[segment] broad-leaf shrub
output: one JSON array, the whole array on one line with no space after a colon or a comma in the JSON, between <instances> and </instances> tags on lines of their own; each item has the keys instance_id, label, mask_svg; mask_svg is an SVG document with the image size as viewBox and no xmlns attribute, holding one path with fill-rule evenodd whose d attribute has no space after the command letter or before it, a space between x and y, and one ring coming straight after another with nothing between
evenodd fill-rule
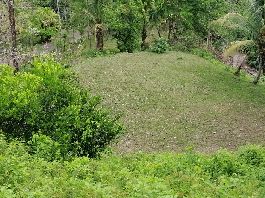
<instances>
[{"instance_id":1,"label":"broad-leaf shrub","mask_svg":"<svg viewBox=\"0 0 265 198\"><path fill-rule=\"evenodd\" d=\"M45 7L46 8L38 7L33 10L27 10L20 13L23 17L20 17L18 21L18 31L20 35L20 39L25 43L32 44L42 43L50 41L52 37L56 35L58 33L61 26L59 15L55 13L52 9Z\"/></svg>"},{"instance_id":2,"label":"broad-leaf shrub","mask_svg":"<svg viewBox=\"0 0 265 198\"><path fill-rule=\"evenodd\" d=\"M122 52L127 52L131 53L135 51L136 50L140 49L141 41L140 42L142 28L143 26L143 16L141 12L141 10L137 4L139 2L130 0L129 1L125 1L113 3L112 6L108 7L105 8L105 19L107 23L109 28L113 33L114 38L118 40L117 41L118 49Z\"/></svg>"},{"instance_id":3,"label":"broad-leaf shrub","mask_svg":"<svg viewBox=\"0 0 265 198\"><path fill-rule=\"evenodd\" d=\"M254 68L258 69L259 65L259 61L258 56L260 55L256 52L258 52L258 47L255 43L255 42L251 41L253 42L249 41L251 42L246 43L246 45L243 45L240 50L247 55L247 62L249 66Z\"/></svg>"},{"instance_id":4,"label":"broad-leaf shrub","mask_svg":"<svg viewBox=\"0 0 265 198\"><path fill-rule=\"evenodd\" d=\"M155 40L154 44L151 47L151 51L159 54L165 53L169 48L169 45L166 39L162 38L158 38L160 39Z\"/></svg>"},{"instance_id":5,"label":"broad-leaf shrub","mask_svg":"<svg viewBox=\"0 0 265 198\"><path fill-rule=\"evenodd\" d=\"M85 90L80 87L74 75L68 70L64 68L58 63L49 58L47 59L36 59L22 71L14 75L13 70L8 66L0 65L0 127L9 139L17 138L30 143L32 152L45 155L51 151L50 158L58 158L58 153L65 158L71 156L85 156L94 157L101 151L114 139L121 133L121 127L117 121L117 119L112 117L105 109L99 107L100 101L99 97L92 96Z\"/></svg>"}]
</instances>

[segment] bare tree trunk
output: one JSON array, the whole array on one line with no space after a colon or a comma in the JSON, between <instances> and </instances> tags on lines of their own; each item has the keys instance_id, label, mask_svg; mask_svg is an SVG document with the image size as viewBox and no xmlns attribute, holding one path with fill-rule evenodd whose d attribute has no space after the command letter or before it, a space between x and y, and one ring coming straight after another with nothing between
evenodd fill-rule
<instances>
[{"instance_id":1,"label":"bare tree trunk","mask_svg":"<svg viewBox=\"0 0 265 198\"><path fill-rule=\"evenodd\" d=\"M146 22L143 26L142 33L141 38L142 36L142 40L141 49L144 50L147 48L146 40L147 38L147 27Z\"/></svg>"},{"instance_id":2,"label":"bare tree trunk","mask_svg":"<svg viewBox=\"0 0 265 198\"><path fill-rule=\"evenodd\" d=\"M89 48L91 49L92 48L92 44L91 35L90 29L88 29L87 32L87 36L89 43Z\"/></svg>"},{"instance_id":3,"label":"bare tree trunk","mask_svg":"<svg viewBox=\"0 0 265 198\"><path fill-rule=\"evenodd\" d=\"M15 68L16 73L19 69L18 63L17 60L17 42L16 25L14 9L14 0L8 0L7 2L8 8L9 20L10 24L11 40L11 53L12 63Z\"/></svg>"},{"instance_id":4,"label":"bare tree trunk","mask_svg":"<svg viewBox=\"0 0 265 198\"><path fill-rule=\"evenodd\" d=\"M210 31L208 31L207 42L207 48L208 50L212 50L212 36Z\"/></svg>"},{"instance_id":5,"label":"bare tree trunk","mask_svg":"<svg viewBox=\"0 0 265 198\"><path fill-rule=\"evenodd\" d=\"M60 20L61 18L60 12L59 1L61 0L56 0L57 13L59 17Z\"/></svg>"},{"instance_id":6,"label":"bare tree trunk","mask_svg":"<svg viewBox=\"0 0 265 198\"><path fill-rule=\"evenodd\" d=\"M259 81L263 72L264 68L264 59L261 55L259 65L259 69L256 77L254 81L253 82L255 85L258 84Z\"/></svg>"},{"instance_id":7,"label":"bare tree trunk","mask_svg":"<svg viewBox=\"0 0 265 198\"><path fill-rule=\"evenodd\" d=\"M170 42L171 38L171 37L173 29L173 23L172 19L169 19L168 22L168 29L169 27L168 34L168 39Z\"/></svg>"},{"instance_id":8,"label":"bare tree trunk","mask_svg":"<svg viewBox=\"0 0 265 198\"><path fill-rule=\"evenodd\" d=\"M158 35L160 39L161 37L161 32L160 25L157 29Z\"/></svg>"},{"instance_id":9,"label":"bare tree trunk","mask_svg":"<svg viewBox=\"0 0 265 198\"><path fill-rule=\"evenodd\" d=\"M103 35L103 27L101 23L100 24L96 24L95 32L96 34L96 49L102 51L104 46L104 42L103 37L104 33Z\"/></svg>"}]
</instances>

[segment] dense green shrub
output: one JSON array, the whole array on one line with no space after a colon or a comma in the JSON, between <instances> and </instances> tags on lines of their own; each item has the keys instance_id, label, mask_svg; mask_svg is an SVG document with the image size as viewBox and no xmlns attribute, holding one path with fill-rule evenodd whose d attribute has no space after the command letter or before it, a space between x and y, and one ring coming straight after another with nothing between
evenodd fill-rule
<instances>
[{"instance_id":1,"label":"dense green shrub","mask_svg":"<svg viewBox=\"0 0 265 198\"><path fill-rule=\"evenodd\" d=\"M55 13L52 9L48 8L46 8L38 7L33 10L30 10L24 11L20 13L20 15L24 16L17 19L19 19L18 24L18 28L20 36L20 38L23 43L32 44L42 43L50 41L52 37L56 35L59 31L61 25L59 17L59 15Z\"/></svg>"},{"instance_id":2,"label":"dense green shrub","mask_svg":"<svg viewBox=\"0 0 265 198\"><path fill-rule=\"evenodd\" d=\"M258 49L257 45L253 42L248 42L247 44L241 47L241 51L247 55L247 62L249 66L254 68L258 69L259 64L258 57Z\"/></svg>"},{"instance_id":3,"label":"dense green shrub","mask_svg":"<svg viewBox=\"0 0 265 198\"><path fill-rule=\"evenodd\" d=\"M142 21L143 17L143 16L139 7L137 3L139 3L138 2L130 0L131 1L123 1L121 2L117 1L116 3L112 4L112 6L105 8L105 19L107 23L109 28L113 33L114 38L118 40L117 41L118 49L122 52L127 52L131 53L136 50L140 49L141 42L140 40L141 36L141 32L143 25Z\"/></svg>"},{"instance_id":4,"label":"dense green shrub","mask_svg":"<svg viewBox=\"0 0 265 198\"><path fill-rule=\"evenodd\" d=\"M237 161L234 155L229 154L231 153L226 152L222 151L224 152L219 152L219 153L213 156L209 160L208 164L205 166L207 171L210 173L212 179L216 179L222 175L232 176L232 175L236 174L240 174L240 165Z\"/></svg>"},{"instance_id":5,"label":"dense green shrub","mask_svg":"<svg viewBox=\"0 0 265 198\"><path fill-rule=\"evenodd\" d=\"M155 40L153 45L151 47L151 51L159 54L164 53L169 49L169 45L166 39L162 38L158 38L160 39Z\"/></svg>"},{"instance_id":6,"label":"dense green shrub","mask_svg":"<svg viewBox=\"0 0 265 198\"><path fill-rule=\"evenodd\" d=\"M259 166L264 165L265 161L265 156L263 150L263 148L258 146L249 146L242 148L239 152L239 157L243 163L244 163L255 166Z\"/></svg>"},{"instance_id":7,"label":"dense green shrub","mask_svg":"<svg viewBox=\"0 0 265 198\"><path fill-rule=\"evenodd\" d=\"M123 156L107 156L99 160L84 158L76 158L71 161L57 162L48 162L35 156L30 155L26 152L27 148L18 142L7 143L1 136L0 139L0 198L21 197L38 197L42 198L51 197L56 197L60 198L71 197L83 198L92 197L153 197L224 197L264 197L265 189L265 172L263 164L257 165L252 165L249 161L245 161L246 157L241 154L250 152L263 154L258 157L263 162L265 150L263 147L249 147L241 149L239 152L233 153L221 151L215 154L207 155L198 154L191 152L180 154L138 154Z\"/></svg>"},{"instance_id":8,"label":"dense green shrub","mask_svg":"<svg viewBox=\"0 0 265 198\"><path fill-rule=\"evenodd\" d=\"M251 34L248 23L247 18L237 13L229 13L225 15L214 21L210 22L209 27L213 42L213 46L214 46L216 50L220 50L221 51L231 42L241 40L245 40L249 38Z\"/></svg>"},{"instance_id":9,"label":"dense green shrub","mask_svg":"<svg viewBox=\"0 0 265 198\"><path fill-rule=\"evenodd\" d=\"M4 132L8 139L18 138L26 142L30 141L30 145L32 145L32 152L49 152L54 149L54 157L60 149L62 157L73 156L85 156L94 157L107 146L108 143L119 135L121 131L121 127L117 122L117 118L112 118L108 112L104 109L99 107L100 99L91 95L79 86L75 76L68 70L64 68L58 63L49 58L47 59L36 59L22 71L14 75L13 70L8 66L0 65L0 127ZM42 149L47 142L47 149ZM50 146L56 144L56 149Z\"/></svg>"}]
</instances>

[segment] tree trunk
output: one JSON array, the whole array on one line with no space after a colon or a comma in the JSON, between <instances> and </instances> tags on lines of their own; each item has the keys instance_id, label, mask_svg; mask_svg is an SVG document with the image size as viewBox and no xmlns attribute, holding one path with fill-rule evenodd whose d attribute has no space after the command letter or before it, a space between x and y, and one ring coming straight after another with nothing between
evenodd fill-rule
<instances>
[{"instance_id":1,"label":"tree trunk","mask_svg":"<svg viewBox=\"0 0 265 198\"><path fill-rule=\"evenodd\" d=\"M260 56L259 69L256 77L254 81L253 82L255 85L258 84L259 81L263 72L264 68L264 56L263 58L261 54Z\"/></svg>"},{"instance_id":2,"label":"tree trunk","mask_svg":"<svg viewBox=\"0 0 265 198\"><path fill-rule=\"evenodd\" d=\"M171 37L173 29L173 24L172 19L169 19L168 22L168 28L169 26L168 35L168 39L170 42L171 38Z\"/></svg>"},{"instance_id":3,"label":"tree trunk","mask_svg":"<svg viewBox=\"0 0 265 198\"><path fill-rule=\"evenodd\" d=\"M208 50L212 50L212 36L210 31L208 31L207 42L207 48Z\"/></svg>"},{"instance_id":4,"label":"tree trunk","mask_svg":"<svg viewBox=\"0 0 265 198\"><path fill-rule=\"evenodd\" d=\"M92 48L92 44L91 35L90 29L88 29L87 32L87 36L89 43L89 48L91 49Z\"/></svg>"},{"instance_id":5,"label":"tree trunk","mask_svg":"<svg viewBox=\"0 0 265 198\"><path fill-rule=\"evenodd\" d=\"M100 51L102 51L104 46L104 42L103 37L104 36L103 32L103 28L102 24L96 24L96 29L95 27L96 31L95 29L96 35L96 49Z\"/></svg>"},{"instance_id":6,"label":"tree trunk","mask_svg":"<svg viewBox=\"0 0 265 198\"><path fill-rule=\"evenodd\" d=\"M159 38L161 38L161 30L159 26L157 29L157 30Z\"/></svg>"},{"instance_id":7,"label":"tree trunk","mask_svg":"<svg viewBox=\"0 0 265 198\"><path fill-rule=\"evenodd\" d=\"M61 0L56 0L56 8L57 6L56 10L57 8L57 13L60 19L60 12L59 1Z\"/></svg>"},{"instance_id":8,"label":"tree trunk","mask_svg":"<svg viewBox=\"0 0 265 198\"><path fill-rule=\"evenodd\" d=\"M142 40L141 49L144 50L147 48L147 42L146 44L147 34L147 26L145 22L142 30Z\"/></svg>"},{"instance_id":9,"label":"tree trunk","mask_svg":"<svg viewBox=\"0 0 265 198\"><path fill-rule=\"evenodd\" d=\"M8 0L7 2L8 6L8 10L10 26L11 38L11 54L12 62L16 72L20 69L19 68L17 60L17 42L16 25L14 9L14 0Z\"/></svg>"}]
</instances>

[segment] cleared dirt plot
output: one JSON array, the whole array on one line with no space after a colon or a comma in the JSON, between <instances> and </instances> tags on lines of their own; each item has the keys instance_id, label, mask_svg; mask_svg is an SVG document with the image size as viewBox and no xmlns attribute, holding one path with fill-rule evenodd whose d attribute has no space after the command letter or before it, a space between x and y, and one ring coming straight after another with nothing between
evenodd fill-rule
<instances>
[{"instance_id":1,"label":"cleared dirt plot","mask_svg":"<svg viewBox=\"0 0 265 198\"><path fill-rule=\"evenodd\" d=\"M105 105L111 107L113 111L122 113L122 120L126 128L126 132L115 146L116 152L127 153L142 151L148 152L159 151L182 151L191 146L199 151L212 152L222 148L233 149L246 144L264 144L265 136L265 88L262 84L254 86L248 76L234 77L231 71L222 64L204 59L194 55L177 52L171 52L161 55L157 55L146 52L131 54L124 53L109 57L100 57L86 60L76 65L73 69L79 74L82 84L96 94L101 95Z\"/></svg>"}]
</instances>

